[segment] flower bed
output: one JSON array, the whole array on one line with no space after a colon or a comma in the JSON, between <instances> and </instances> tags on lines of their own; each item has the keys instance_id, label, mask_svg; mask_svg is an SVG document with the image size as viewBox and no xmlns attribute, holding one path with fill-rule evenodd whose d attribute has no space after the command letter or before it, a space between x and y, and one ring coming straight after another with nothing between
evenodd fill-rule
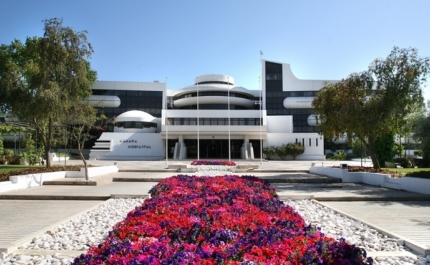
<instances>
[{"instance_id":1,"label":"flower bed","mask_svg":"<svg viewBox=\"0 0 430 265\"><path fill-rule=\"evenodd\" d=\"M405 175L403 173L399 173L391 170L383 169L375 169L372 167L353 166L348 166L348 172L360 172L375 173L391 175L391 177L396 178L400 178ZM339 168L341 167L335 166L331 166L334 168Z\"/></svg>"},{"instance_id":2,"label":"flower bed","mask_svg":"<svg viewBox=\"0 0 430 265\"><path fill-rule=\"evenodd\" d=\"M126 219L116 224L104 243L90 248L87 253L75 259L74 264L233 264L237 265L276 264L372 264L372 259L366 257L365 251L347 244L344 240L338 241L325 236L318 230L306 225L303 218L291 208L275 197L275 190L268 184L254 177L218 176L213 178L178 175L162 181L150 190L152 197L127 215Z\"/></svg>"},{"instance_id":3,"label":"flower bed","mask_svg":"<svg viewBox=\"0 0 430 265\"><path fill-rule=\"evenodd\" d=\"M196 161L192 161L190 165L187 167L192 168L196 168L197 170L196 176L209 176L226 175L230 175L232 174L232 170L237 167L236 163L232 161L214 160L198 160Z\"/></svg>"}]
</instances>

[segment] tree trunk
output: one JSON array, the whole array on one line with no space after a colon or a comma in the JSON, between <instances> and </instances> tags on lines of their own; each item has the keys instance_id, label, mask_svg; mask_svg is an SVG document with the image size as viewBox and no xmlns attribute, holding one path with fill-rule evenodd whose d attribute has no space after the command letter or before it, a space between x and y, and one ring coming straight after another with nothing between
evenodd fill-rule
<instances>
[{"instance_id":1,"label":"tree trunk","mask_svg":"<svg viewBox=\"0 0 430 265\"><path fill-rule=\"evenodd\" d=\"M84 164L85 172L85 177L86 181L89 181L88 166L85 158L82 152L84 145L86 137L82 137L82 139L79 138L81 137L74 136L77 141L78 145L78 149L79 155ZM82 132L82 129L81 130Z\"/></svg>"},{"instance_id":2,"label":"tree trunk","mask_svg":"<svg viewBox=\"0 0 430 265\"><path fill-rule=\"evenodd\" d=\"M51 167L51 160L50 153L52 141L52 123L50 120L48 123L48 133L46 136L45 150L46 162L46 167L49 168Z\"/></svg>"},{"instance_id":3,"label":"tree trunk","mask_svg":"<svg viewBox=\"0 0 430 265\"><path fill-rule=\"evenodd\" d=\"M372 135L368 137L368 143L364 142L365 145L368 151L371 158L373 164L373 168L376 169L380 169L380 164L377 158L375 151L375 140L373 136Z\"/></svg>"}]
</instances>

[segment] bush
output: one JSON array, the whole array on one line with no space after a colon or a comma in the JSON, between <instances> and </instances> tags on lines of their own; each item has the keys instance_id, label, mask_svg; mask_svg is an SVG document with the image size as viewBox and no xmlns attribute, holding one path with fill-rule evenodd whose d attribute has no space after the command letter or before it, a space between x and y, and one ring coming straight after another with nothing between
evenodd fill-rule
<instances>
[{"instance_id":1,"label":"bush","mask_svg":"<svg viewBox=\"0 0 430 265\"><path fill-rule=\"evenodd\" d=\"M275 147L273 146L268 146L270 147L266 147L262 149L263 154L265 155L268 160L272 159L271 158L271 155L272 157L275 153Z\"/></svg>"},{"instance_id":2,"label":"bush","mask_svg":"<svg viewBox=\"0 0 430 265\"><path fill-rule=\"evenodd\" d=\"M332 159L337 160L347 160L347 156L344 151L340 151L342 150L338 151L337 151L332 158Z\"/></svg>"},{"instance_id":3,"label":"bush","mask_svg":"<svg viewBox=\"0 0 430 265\"><path fill-rule=\"evenodd\" d=\"M413 157L409 156L408 155L405 159L404 157L398 158L396 159L396 163L400 164L401 167L406 168L413 168L415 166L414 159Z\"/></svg>"},{"instance_id":4,"label":"bush","mask_svg":"<svg viewBox=\"0 0 430 265\"><path fill-rule=\"evenodd\" d=\"M334 157L334 153L330 153L326 154L326 159L332 159Z\"/></svg>"},{"instance_id":5,"label":"bush","mask_svg":"<svg viewBox=\"0 0 430 265\"><path fill-rule=\"evenodd\" d=\"M289 150L285 144L284 144L280 146L275 148L275 152L277 156L279 156L281 160L285 160L286 156L289 155Z\"/></svg>"},{"instance_id":6,"label":"bush","mask_svg":"<svg viewBox=\"0 0 430 265\"><path fill-rule=\"evenodd\" d=\"M304 146L303 146L299 143L288 143L286 146L286 150L287 154L292 156L293 158L293 160L295 160L297 156L303 154L305 150Z\"/></svg>"},{"instance_id":7,"label":"bush","mask_svg":"<svg viewBox=\"0 0 430 265\"><path fill-rule=\"evenodd\" d=\"M411 177L424 178L430 179L430 172L428 171L416 171L418 172L413 172L407 173L406 178L407 176Z\"/></svg>"},{"instance_id":8,"label":"bush","mask_svg":"<svg viewBox=\"0 0 430 265\"><path fill-rule=\"evenodd\" d=\"M415 156L422 156L423 155L423 151L421 150L415 150L414 153Z\"/></svg>"}]
</instances>

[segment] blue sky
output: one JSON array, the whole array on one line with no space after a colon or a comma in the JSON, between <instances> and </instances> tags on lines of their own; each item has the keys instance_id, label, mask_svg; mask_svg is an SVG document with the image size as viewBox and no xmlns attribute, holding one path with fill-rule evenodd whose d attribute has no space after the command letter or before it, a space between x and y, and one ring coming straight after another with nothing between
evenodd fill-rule
<instances>
[{"instance_id":1,"label":"blue sky","mask_svg":"<svg viewBox=\"0 0 430 265\"><path fill-rule=\"evenodd\" d=\"M325 79L334 80L343 78L354 72L365 70L375 58L385 58L394 46L418 48L420 56L430 57L430 15L430 0L399 1L395 0L325 0L298 0L294 1L282 0L127 0L120 1L108 0L61 0L3 0L0 5L0 43L8 44L15 38L23 40L28 36L43 36L42 20L55 17L63 18L63 24L77 31L88 30L88 39L95 49L91 60L92 66L98 73L98 79L108 81L149 81L158 80L163 83L167 77L169 89L178 89L193 83L195 77L204 74L225 74L234 77L236 85L258 90L261 72L260 61L260 49L264 59L290 64L295 75L301 79ZM430 87L424 89L426 99L430 100Z\"/></svg>"}]
</instances>

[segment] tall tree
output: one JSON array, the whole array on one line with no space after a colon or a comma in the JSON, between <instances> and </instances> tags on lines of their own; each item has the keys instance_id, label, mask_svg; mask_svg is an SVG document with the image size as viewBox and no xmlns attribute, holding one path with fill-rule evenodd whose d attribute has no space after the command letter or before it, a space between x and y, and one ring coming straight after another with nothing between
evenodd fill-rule
<instances>
[{"instance_id":1,"label":"tall tree","mask_svg":"<svg viewBox=\"0 0 430 265\"><path fill-rule=\"evenodd\" d=\"M420 58L416 49L401 49L395 46L386 59L376 59L370 65L368 70L358 73L354 73L337 83L329 83L319 92L313 102L314 112L319 115L321 122L321 133L329 139L341 137L346 135L360 139L368 151L373 163L374 168L381 168L375 152L375 141L388 133L407 133L407 118L414 111L417 104L422 105L423 101L421 86L428 74L430 69L429 58Z\"/></svg>"},{"instance_id":2,"label":"tall tree","mask_svg":"<svg viewBox=\"0 0 430 265\"><path fill-rule=\"evenodd\" d=\"M55 18L44 20L44 37L37 37L27 38L24 45L18 40L13 41L10 45L1 45L0 50L0 106L4 111L11 111L22 121L28 122L34 126L44 146L44 152L47 159L47 167L51 166L49 153L51 149L54 126L59 125L71 107L77 105L91 94L91 88L96 79L96 72L91 69L88 61L93 51L91 44L87 40L86 31L77 32L70 28L63 26L62 19Z\"/></svg>"},{"instance_id":3,"label":"tall tree","mask_svg":"<svg viewBox=\"0 0 430 265\"><path fill-rule=\"evenodd\" d=\"M428 101L427 106L428 110L426 114L424 114L416 120L415 124L413 128L413 136L414 140L420 142L420 148L421 148L423 152L424 164L429 165L430 161L430 101Z\"/></svg>"},{"instance_id":4,"label":"tall tree","mask_svg":"<svg viewBox=\"0 0 430 265\"><path fill-rule=\"evenodd\" d=\"M84 100L78 104L77 104L68 109L68 114L63 122L66 126L61 127L67 131L67 132L76 142L79 155L84 164L85 172L85 177L88 182L89 178L88 171L88 166L85 158L82 152L84 147L85 141L91 137L90 133L92 129L98 129L102 127L103 123L107 118L103 115L97 115L97 110L91 106L88 100Z\"/></svg>"}]
</instances>

